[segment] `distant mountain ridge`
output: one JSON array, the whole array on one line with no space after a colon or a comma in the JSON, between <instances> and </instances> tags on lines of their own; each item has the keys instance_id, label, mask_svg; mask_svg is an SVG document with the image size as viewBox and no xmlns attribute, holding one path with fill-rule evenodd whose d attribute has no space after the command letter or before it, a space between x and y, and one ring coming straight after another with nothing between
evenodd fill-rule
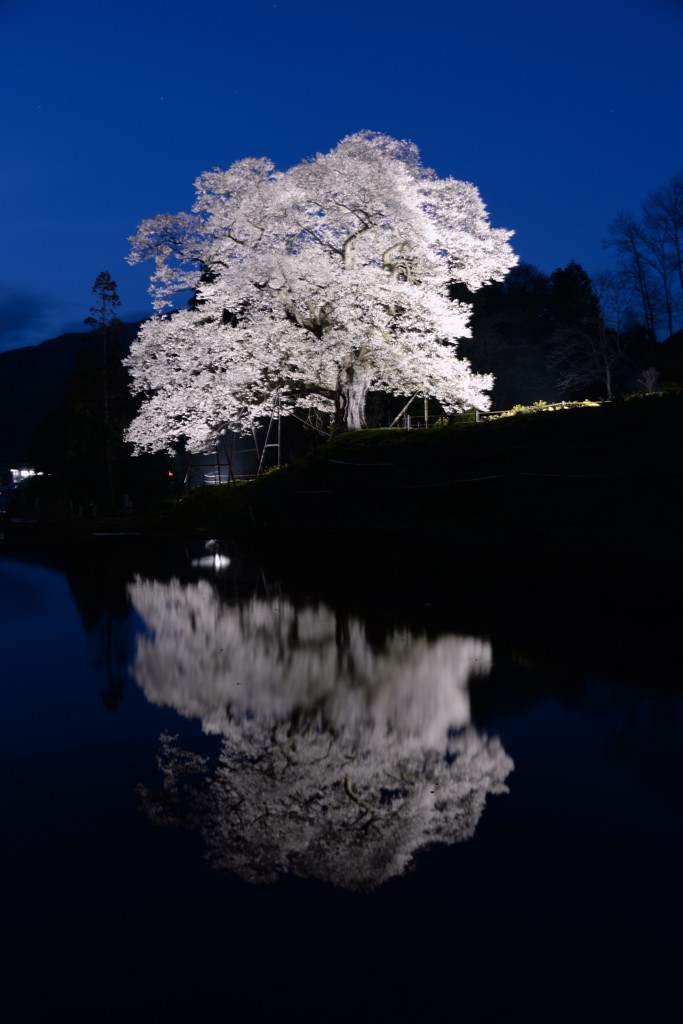
<instances>
[{"instance_id":1,"label":"distant mountain ridge","mask_svg":"<svg viewBox=\"0 0 683 1024\"><path fill-rule=\"evenodd\" d=\"M32 435L46 413L61 409L67 383L76 367L78 353L94 332L86 331L65 334L37 345L14 349L0 354L0 468L24 465L29 461ZM141 322L121 324L119 340L127 349L138 333Z\"/></svg>"}]
</instances>

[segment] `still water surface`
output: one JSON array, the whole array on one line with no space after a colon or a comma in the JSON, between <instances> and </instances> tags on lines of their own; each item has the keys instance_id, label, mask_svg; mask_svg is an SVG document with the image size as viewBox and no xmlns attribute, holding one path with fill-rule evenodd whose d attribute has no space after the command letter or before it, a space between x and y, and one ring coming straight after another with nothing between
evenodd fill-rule
<instances>
[{"instance_id":1,"label":"still water surface","mask_svg":"<svg viewBox=\"0 0 683 1024\"><path fill-rule=\"evenodd\" d=\"M681 932L683 718L680 692L648 679L626 680L543 662L490 634L471 635L422 608L418 620L378 606L370 616L304 592L289 592L258 568L210 549L148 553L104 537L84 552L0 558L2 783L3 939L21 995L23 1019L96 1019L161 1019L239 1005L283 1012L305 992L316 1019L436 1019L450 1003L469 1009L473 1020L572 1019L580 1006L587 1021L637 1004L660 1020L677 1019L675 989ZM375 982L358 1003L350 994L372 963ZM597 1016L585 1012L588 991Z\"/></svg>"}]
</instances>

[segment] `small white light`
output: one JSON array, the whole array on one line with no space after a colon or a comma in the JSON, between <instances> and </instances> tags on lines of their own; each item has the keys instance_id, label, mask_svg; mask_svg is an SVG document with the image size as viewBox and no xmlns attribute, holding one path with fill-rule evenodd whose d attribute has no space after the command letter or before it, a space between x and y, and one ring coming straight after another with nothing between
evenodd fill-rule
<instances>
[{"instance_id":1,"label":"small white light","mask_svg":"<svg viewBox=\"0 0 683 1024\"><path fill-rule=\"evenodd\" d=\"M213 555L203 556L199 558L192 559L191 564L194 568L211 569L217 572L222 571L228 568L230 564L230 558L221 554L215 554Z\"/></svg>"}]
</instances>

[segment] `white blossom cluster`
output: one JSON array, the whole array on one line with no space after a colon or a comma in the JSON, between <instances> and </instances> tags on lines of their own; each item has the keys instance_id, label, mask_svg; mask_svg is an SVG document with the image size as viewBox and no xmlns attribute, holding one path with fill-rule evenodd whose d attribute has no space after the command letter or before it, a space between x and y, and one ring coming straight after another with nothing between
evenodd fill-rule
<instances>
[{"instance_id":1,"label":"white blossom cluster","mask_svg":"<svg viewBox=\"0 0 683 1024\"><path fill-rule=\"evenodd\" d=\"M323 605L298 607L282 596L231 604L222 602L210 584L157 583L139 579L130 587L131 600L149 630L139 638L133 673L148 700L201 720L204 731L222 736L218 761L189 754L171 737L163 737L160 764L165 780L162 791L144 791L145 806L155 822L199 828L210 865L232 871L251 882L270 882L287 873L324 880L348 889L369 889L409 868L418 851L434 843L452 843L472 837L488 793L506 792L505 780L513 766L498 739L482 736L470 724L468 683L491 669L491 644L479 638L451 635L429 638L391 630L380 645L370 643L362 620L337 614Z\"/></svg>"},{"instance_id":2,"label":"white blossom cluster","mask_svg":"<svg viewBox=\"0 0 683 1024\"><path fill-rule=\"evenodd\" d=\"M485 207L474 185L437 175L422 165L415 145L363 131L344 139L332 150L279 173L267 159L250 159L201 175L196 182L196 200L192 214L160 215L142 223L132 240L131 263L155 259L151 289L158 315L144 325L128 359L134 389L146 397L128 435L139 450L157 450L185 437L190 450L207 450L225 428L245 432L272 409L276 391L285 411L318 409L355 428L363 425L365 398L370 388L400 395L417 393L438 399L447 411L486 406L492 378L473 374L466 360L456 358L456 341L469 335L470 305L450 299L450 285L459 281L473 290L503 277L517 261L508 242L512 232L490 227ZM193 308L164 315L176 296L190 288L194 293Z\"/></svg>"}]
</instances>

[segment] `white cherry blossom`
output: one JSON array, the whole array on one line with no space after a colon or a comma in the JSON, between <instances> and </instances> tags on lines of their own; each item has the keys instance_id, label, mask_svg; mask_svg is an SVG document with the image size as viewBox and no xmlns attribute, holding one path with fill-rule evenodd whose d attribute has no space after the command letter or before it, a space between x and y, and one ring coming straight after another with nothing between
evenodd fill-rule
<instances>
[{"instance_id":1,"label":"white cherry blossom","mask_svg":"<svg viewBox=\"0 0 683 1024\"><path fill-rule=\"evenodd\" d=\"M226 428L245 433L271 409L277 392L284 411L318 409L352 430L363 426L366 394L372 389L399 395L419 394L437 399L447 411L487 406L492 377L473 374L467 361L457 357L457 340L469 336L470 305L449 298L452 284L459 281L472 290L503 278L517 260L509 244L510 231L490 227L486 209L474 185L450 178L442 179L421 164L416 146L368 131L346 137L334 149L279 173L268 160L241 160L231 167L202 174L195 183L197 199L191 214L161 215L142 222L132 241L130 262L156 261L150 289L158 315L144 325L128 359L134 390L144 395L144 403L128 434L139 450L157 450L185 437L190 450L208 449ZM189 288L194 292L193 308L167 313L175 298Z\"/></svg>"}]
</instances>

